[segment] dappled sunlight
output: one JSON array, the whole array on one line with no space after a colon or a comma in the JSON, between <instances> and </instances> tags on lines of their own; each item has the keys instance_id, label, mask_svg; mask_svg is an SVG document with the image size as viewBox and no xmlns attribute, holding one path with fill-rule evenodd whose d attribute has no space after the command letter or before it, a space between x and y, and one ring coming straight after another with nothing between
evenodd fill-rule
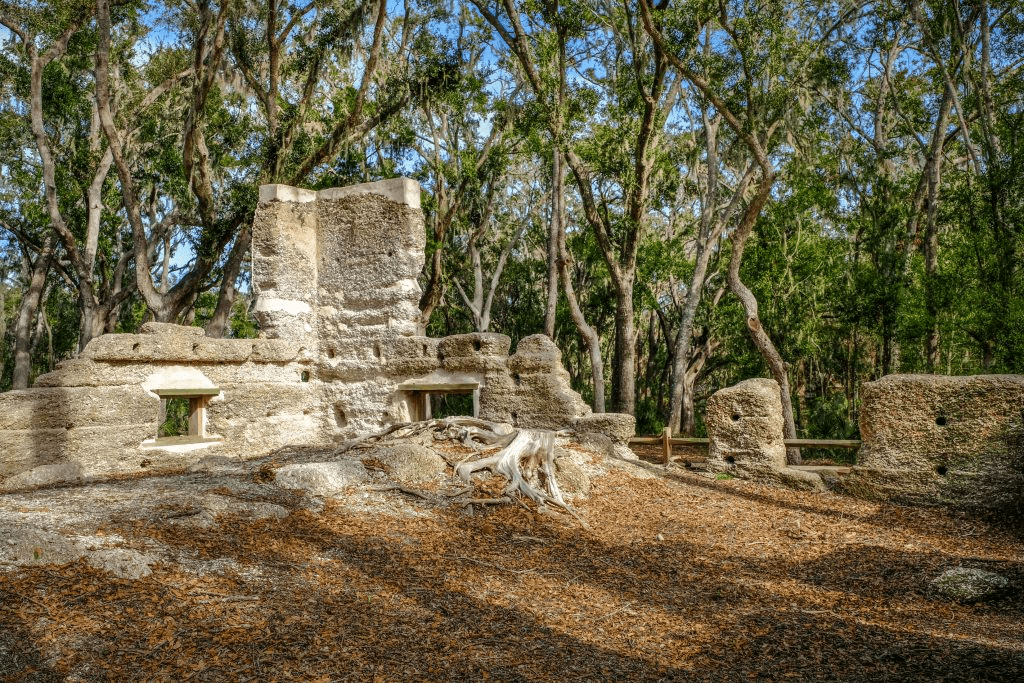
<instances>
[{"instance_id":1,"label":"dappled sunlight","mask_svg":"<svg viewBox=\"0 0 1024 683\"><path fill-rule=\"evenodd\" d=\"M298 509L282 520L223 519L211 529L190 528L165 519L105 530L140 548L156 542L192 559L189 569L166 563L138 582L118 579L80 563L62 567L28 568L0 579L5 598L0 616L9 632L3 645L13 656L0 673L15 681L34 676L163 680L498 680L882 680L963 680L966 671L979 680L1010 680L1024 672L1024 644L1019 629L1024 609L1019 593L985 606L960 606L925 595L925 584L938 569L965 562L983 563L1021 582L1021 544L989 532L983 537L956 537L976 527L936 511L912 511L828 495L788 492L735 481L713 482L691 475L643 479L616 469L595 481L592 497L576 504L592 529L510 505L474 515L441 509L428 516L373 516L330 501L321 514Z\"/></svg>"}]
</instances>

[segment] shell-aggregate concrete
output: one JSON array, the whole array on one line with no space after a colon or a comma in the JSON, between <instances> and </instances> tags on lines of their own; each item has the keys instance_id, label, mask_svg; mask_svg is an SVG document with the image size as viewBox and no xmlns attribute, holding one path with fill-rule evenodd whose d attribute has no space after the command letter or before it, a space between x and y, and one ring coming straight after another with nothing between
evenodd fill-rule
<instances>
[{"instance_id":1,"label":"shell-aggregate concrete","mask_svg":"<svg viewBox=\"0 0 1024 683\"><path fill-rule=\"evenodd\" d=\"M861 385L860 427L862 443L850 474L840 480L824 481L819 473L787 467L780 388L771 379L751 379L717 391L708 400L705 421L709 438L708 469L743 478L798 488L822 490L838 483L844 490L863 497L929 505L940 504L968 510L1018 516L1024 513L1024 375L941 376L935 375L892 375Z\"/></svg>"},{"instance_id":2,"label":"shell-aggregate concrete","mask_svg":"<svg viewBox=\"0 0 1024 683\"><path fill-rule=\"evenodd\" d=\"M543 334L526 337L512 350L509 336L477 332L437 339L422 335L417 278L424 264L425 234L419 187L413 180L399 179L319 191L276 185L262 186L253 225L252 270L255 315L262 329L258 339L212 339L199 328L150 322L136 334L109 334L93 339L81 354L38 378L31 389L0 393L0 488L22 488L167 467L188 467L209 456L254 459L282 446L326 446L398 423L426 418L431 393L472 393L474 413L482 419L536 429L574 429L580 442L625 458L636 421L629 414L594 414L571 386L557 346ZM860 419L863 444L845 487L851 491L884 498L985 508L1020 507L1024 492L1024 377L1011 375L959 377L895 375L862 385ZM821 490L826 487L818 474L786 467L780 392L774 380L752 379L718 391L707 401L708 469L768 483ZM164 396L176 390L202 402L199 438L171 441L156 437Z\"/></svg>"},{"instance_id":3,"label":"shell-aggregate concrete","mask_svg":"<svg viewBox=\"0 0 1024 683\"><path fill-rule=\"evenodd\" d=\"M935 375L892 375L862 385L860 420L862 443L850 483L881 498L1019 513L1024 502L1024 375L939 376Z\"/></svg>"},{"instance_id":4,"label":"shell-aggregate concrete","mask_svg":"<svg viewBox=\"0 0 1024 683\"><path fill-rule=\"evenodd\" d=\"M213 339L198 328L159 323L145 323L138 334L107 334L92 340L80 355L37 379L32 388L0 394L0 480L37 483L72 472L75 479L189 465L210 454L249 459L286 445L327 445L382 429L391 424L425 418L428 393L471 393L478 418L529 428L554 429L578 427L579 431L604 433L622 447L636 424L630 415L587 421L592 411L570 385L558 347L544 335L525 337L512 352L509 336L479 332L437 339L424 337L420 328L418 275L424 264L425 233L417 183L402 178L318 192L280 185L262 186L253 226L252 265L255 315L262 329L258 339ZM156 437L164 392L204 395L205 425L200 439L163 440Z\"/></svg>"}]
</instances>

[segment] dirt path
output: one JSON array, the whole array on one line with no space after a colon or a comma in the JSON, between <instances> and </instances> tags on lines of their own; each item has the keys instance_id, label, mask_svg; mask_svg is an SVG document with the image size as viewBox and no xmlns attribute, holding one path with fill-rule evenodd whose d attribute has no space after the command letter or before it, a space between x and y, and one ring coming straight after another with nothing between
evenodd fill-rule
<instances>
[{"instance_id":1,"label":"dirt path","mask_svg":"<svg viewBox=\"0 0 1024 683\"><path fill-rule=\"evenodd\" d=\"M616 464L595 482L589 499L576 502L592 529L511 506L470 515L395 492L358 492L324 505L263 486L250 469L0 496L0 522L50 514L56 505L77 505L83 536L154 559L148 576L121 579L80 559L68 565L9 568L0 574L0 680L17 681L253 681L647 681L1024 681L1024 602L1019 591L999 602L976 606L952 604L924 594L926 583L944 569L961 565L995 570L1024 586L1024 541L941 511L873 504L832 495L793 492L736 481L720 481L643 462ZM209 524L187 523L200 497L210 495L249 501L245 516L214 515ZM157 490L180 492L173 506L155 494Z\"/></svg>"}]
</instances>

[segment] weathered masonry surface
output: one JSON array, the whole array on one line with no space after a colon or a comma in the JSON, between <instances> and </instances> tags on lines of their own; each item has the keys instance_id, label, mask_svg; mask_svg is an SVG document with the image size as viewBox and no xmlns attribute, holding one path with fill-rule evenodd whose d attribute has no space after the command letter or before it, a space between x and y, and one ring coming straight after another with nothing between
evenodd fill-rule
<instances>
[{"instance_id":1,"label":"weathered masonry surface","mask_svg":"<svg viewBox=\"0 0 1024 683\"><path fill-rule=\"evenodd\" d=\"M589 419L590 409L570 387L559 349L543 334L522 339L511 354L511 339L501 334L467 334L433 340L418 333L418 274L423 266L425 237L418 184L406 178L316 192L278 185L262 186L253 229L253 282L256 315L262 328L260 339L211 339L199 328L147 322L138 334L107 334L93 340L81 355L38 379L32 389L0 393L0 477L6 478L38 468L69 462L85 475L137 471L141 468L189 464L206 451L252 458L284 445L326 445L394 423L424 418L431 393L469 393L479 418L535 428L585 427L587 431L606 432L618 443L632 435L631 416ZM170 396L189 401L190 432L171 439L156 436L162 401Z\"/></svg>"},{"instance_id":2,"label":"weathered masonry surface","mask_svg":"<svg viewBox=\"0 0 1024 683\"><path fill-rule=\"evenodd\" d=\"M1024 511L1024 375L991 375L977 376L891 375L861 386L860 426L862 441L855 468L843 481L844 488L860 496L928 504L947 504L966 509L998 511ZM708 401L706 419L709 438L709 468L745 478L803 488L825 488L817 473L786 467L781 401L778 384L768 379L751 379L716 392Z\"/></svg>"},{"instance_id":3,"label":"weathered masonry surface","mask_svg":"<svg viewBox=\"0 0 1024 683\"><path fill-rule=\"evenodd\" d=\"M862 385L860 422L863 444L850 480L882 497L918 502L952 504L960 507L1005 510L1024 504L1024 375L939 376L927 375L892 375Z\"/></svg>"}]
</instances>

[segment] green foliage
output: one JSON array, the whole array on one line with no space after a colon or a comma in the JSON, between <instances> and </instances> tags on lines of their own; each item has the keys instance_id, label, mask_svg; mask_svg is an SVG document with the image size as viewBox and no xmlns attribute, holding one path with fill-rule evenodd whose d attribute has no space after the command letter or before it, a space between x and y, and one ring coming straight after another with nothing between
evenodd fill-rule
<instances>
[{"instance_id":1,"label":"green foliage","mask_svg":"<svg viewBox=\"0 0 1024 683\"><path fill-rule=\"evenodd\" d=\"M151 273L160 280L164 247L159 226L170 225L171 285L190 284L176 319L205 326L214 314L229 248L255 211L260 183L284 182L318 189L409 174L423 185L427 263L440 254L440 269L428 264L420 283L437 282L440 300L425 329L431 337L468 332L477 324L458 292L474 284L473 244L487 284L506 246L512 243L494 294L489 330L519 340L544 326L553 148L572 148L587 171L581 181L569 174L566 201L570 277L587 321L597 331L610 378L617 331L614 264L625 265L635 235L636 414L639 432L658 433L666 423L673 357L687 286L695 269L695 243L705 215L723 215L751 160L745 136L762 136L776 178L770 198L746 246L741 277L758 299L761 324L788 365L800 437L856 437L860 383L894 372L1024 373L1024 82L1014 65L1024 59L1024 12L1014 3L990 2L991 46L984 70L978 8L939 3L866 5L853 14L830 2L683 0L652 14L674 61L661 72L635 3L519 2L526 49L539 70L537 90L474 3L389 3L376 74L361 91L375 23L373 3L316 1L304 15L296 4L279 4L280 68L272 97L266 4L233 2L227 6L224 53L213 53L218 3L188 10L174 3L120 3L114 8L112 64L116 119L151 249ZM55 203L73 239L62 241L48 276L39 324L31 324L33 378L74 353L87 334L80 325L85 290L119 332L134 332L152 316L136 291L133 240L116 169L98 178L100 208L91 215L87 196L108 145L95 120L97 25L89 3L61 0L47 6L7 4L10 21L44 53L76 18L85 17L62 53L41 72L43 126L54 161ZM15 322L40 245L54 227L30 116L31 58L15 33L6 28L0 52L0 390L10 387ZM716 242L695 320L690 363L697 434L705 399L719 388L769 371L750 339L741 305L724 286L733 235L759 176L757 171ZM555 336L575 389L592 401L591 361L562 296L556 309ZM255 338L248 262L239 277L227 335ZM651 88L660 77L654 143L638 157L635 147ZM90 224L98 227L95 261L84 274L75 269L70 244L82 255ZM938 125L942 165L930 199L925 163ZM740 119L734 131L692 76L700 75ZM940 117L947 75L960 98L943 125ZM213 68L207 91L192 73L198 51ZM212 203L199 196L203 153ZM597 216L585 214L581 186L593 193ZM203 152L185 146L189 132L201 131ZM611 248L599 244L594 223L606 227Z\"/></svg>"},{"instance_id":2,"label":"green foliage","mask_svg":"<svg viewBox=\"0 0 1024 683\"><path fill-rule=\"evenodd\" d=\"M164 409L164 418L158 429L158 437L188 436L189 431L189 400L182 398L163 399Z\"/></svg>"}]
</instances>

